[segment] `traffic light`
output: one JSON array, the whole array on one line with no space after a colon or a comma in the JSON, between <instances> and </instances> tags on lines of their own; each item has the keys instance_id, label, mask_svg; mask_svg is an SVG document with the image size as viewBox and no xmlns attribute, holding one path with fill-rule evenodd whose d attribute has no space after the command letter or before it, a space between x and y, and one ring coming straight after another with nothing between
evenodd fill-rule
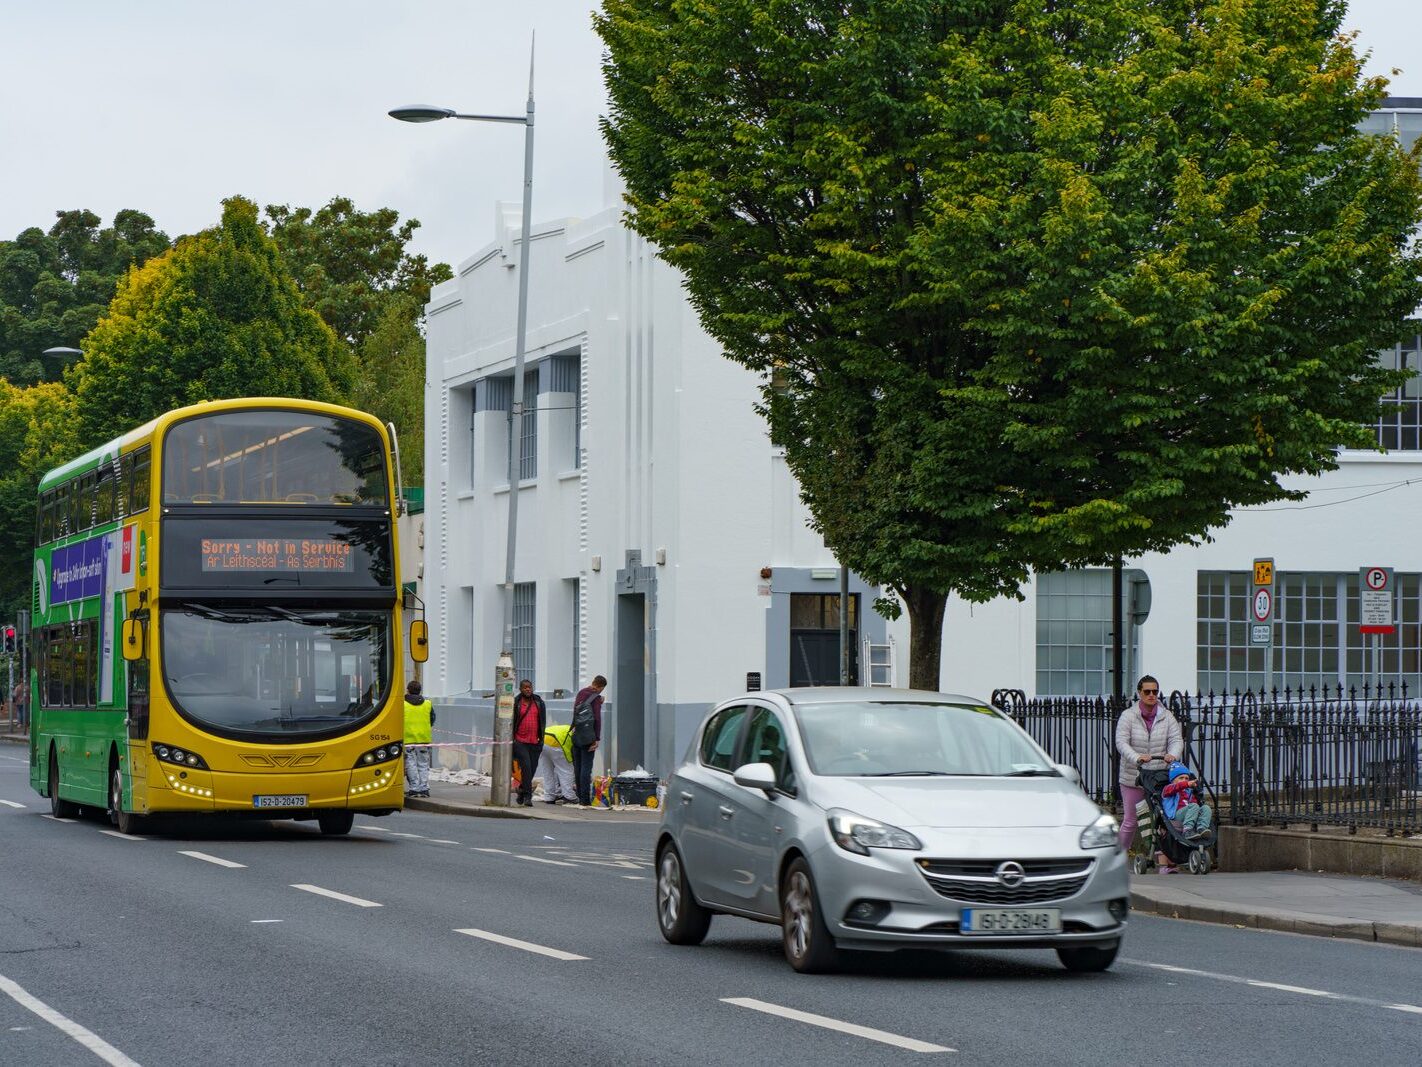
<instances>
[{"instance_id":1,"label":"traffic light","mask_svg":"<svg viewBox=\"0 0 1422 1067\"><path fill-rule=\"evenodd\" d=\"M12 625L6 625L3 629L4 653L14 653L16 650L16 628Z\"/></svg>"}]
</instances>

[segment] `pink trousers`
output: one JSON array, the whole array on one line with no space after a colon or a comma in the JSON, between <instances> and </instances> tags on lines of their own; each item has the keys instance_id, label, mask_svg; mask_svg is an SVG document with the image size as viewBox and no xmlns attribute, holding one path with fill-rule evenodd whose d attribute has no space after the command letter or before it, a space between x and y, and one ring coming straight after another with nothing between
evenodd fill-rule
<instances>
[{"instance_id":1,"label":"pink trousers","mask_svg":"<svg viewBox=\"0 0 1422 1067\"><path fill-rule=\"evenodd\" d=\"M1136 812L1137 804L1145 799L1145 793L1143 787L1137 786L1129 786L1123 784L1119 786L1123 805L1123 810L1119 836L1120 846L1123 850L1128 848L1135 836L1137 828L1137 816Z\"/></svg>"}]
</instances>

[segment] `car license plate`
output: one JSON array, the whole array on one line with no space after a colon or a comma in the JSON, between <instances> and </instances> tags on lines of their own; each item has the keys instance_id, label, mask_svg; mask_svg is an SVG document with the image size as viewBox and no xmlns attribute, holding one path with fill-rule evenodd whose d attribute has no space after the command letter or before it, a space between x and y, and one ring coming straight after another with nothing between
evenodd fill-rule
<instances>
[{"instance_id":1,"label":"car license plate","mask_svg":"<svg viewBox=\"0 0 1422 1067\"><path fill-rule=\"evenodd\" d=\"M253 795L254 808L295 808L308 806L308 795Z\"/></svg>"},{"instance_id":2,"label":"car license plate","mask_svg":"<svg viewBox=\"0 0 1422 1067\"><path fill-rule=\"evenodd\" d=\"M1053 934L1062 932L1060 909L975 909L962 909L960 921L961 934L984 935L1012 935Z\"/></svg>"}]
</instances>

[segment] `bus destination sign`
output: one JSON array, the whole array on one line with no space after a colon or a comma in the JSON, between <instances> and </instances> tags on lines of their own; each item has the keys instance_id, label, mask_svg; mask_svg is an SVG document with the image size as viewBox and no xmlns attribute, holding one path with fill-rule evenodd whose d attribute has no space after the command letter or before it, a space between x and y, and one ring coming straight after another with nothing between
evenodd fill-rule
<instances>
[{"instance_id":1,"label":"bus destination sign","mask_svg":"<svg viewBox=\"0 0 1422 1067\"><path fill-rule=\"evenodd\" d=\"M202 538L200 544L202 573L247 573L254 572L309 573L319 572L354 573L354 555L350 542L327 538L246 538L234 539Z\"/></svg>"}]
</instances>

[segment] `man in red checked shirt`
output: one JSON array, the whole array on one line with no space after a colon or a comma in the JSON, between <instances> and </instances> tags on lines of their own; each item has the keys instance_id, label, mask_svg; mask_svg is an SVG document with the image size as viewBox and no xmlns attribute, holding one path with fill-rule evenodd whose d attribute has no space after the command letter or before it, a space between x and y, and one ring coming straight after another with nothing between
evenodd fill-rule
<instances>
[{"instance_id":1,"label":"man in red checked shirt","mask_svg":"<svg viewBox=\"0 0 1422 1067\"><path fill-rule=\"evenodd\" d=\"M513 757L520 771L520 780L515 804L531 807L534 772L540 758L546 724L546 708L543 699L533 692L532 682L526 679L520 682L519 692L515 700L513 720Z\"/></svg>"}]
</instances>

